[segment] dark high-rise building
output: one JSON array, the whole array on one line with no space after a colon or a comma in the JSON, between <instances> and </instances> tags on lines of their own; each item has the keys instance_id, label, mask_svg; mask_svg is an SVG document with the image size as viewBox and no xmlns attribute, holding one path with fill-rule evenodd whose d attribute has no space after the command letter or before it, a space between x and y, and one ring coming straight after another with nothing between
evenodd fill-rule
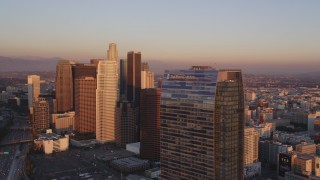
<instances>
[{"instance_id":1,"label":"dark high-rise building","mask_svg":"<svg viewBox=\"0 0 320 180\"><path fill-rule=\"evenodd\" d=\"M205 66L194 66L187 70L167 70L164 75L162 84L161 101L160 157L161 165L161 179L243 179L244 149L244 100L242 78L241 70L218 70Z\"/></svg>"},{"instance_id":2,"label":"dark high-rise building","mask_svg":"<svg viewBox=\"0 0 320 180\"><path fill-rule=\"evenodd\" d=\"M130 107L131 107L136 111L134 122L136 123L135 127L136 135L136 140L139 141L140 139L140 119L139 110L140 102L141 80L141 54L140 52L136 53L132 51L127 53L127 60L120 60L120 77L119 84L120 82L119 91L119 102L122 103L130 103ZM128 118L132 120L132 117Z\"/></svg>"},{"instance_id":3,"label":"dark high-rise building","mask_svg":"<svg viewBox=\"0 0 320 180\"><path fill-rule=\"evenodd\" d=\"M128 101L117 102L116 114L115 129L116 144L121 147L125 148L127 143L132 143L137 142L136 125L136 117L138 109L134 107L133 103L127 102Z\"/></svg>"},{"instance_id":4,"label":"dark high-rise building","mask_svg":"<svg viewBox=\"0 0 320 180\"><path fill-rule=\"evenodd\" d=\"M72 69L72 65L76 63L75 62L66 60L63 60L59 61L56 67L56 94L57 112L65 112L73 110L74 106L73 97L73 84Z\"/></svg>"},{"instance_id":5,"label":"dark high-rise building","mask_svg":"<svg viewBox=\"0 0 320 180\"><path fill-rule=\"evenodd\" d=\"M97 74L97 66L94 64L76 64L72 66L72 73L74 81L76 79L78 79L88 77L92 77L96 78Z\"/></svg>"},{"instance_id":6,"label":"dark high-rise building","mask_svg":"<svg viewBox=\"0 0 320 180\"><path fill-rule=\"evenodd\" d=\"M93 77L84 77L86 78L75 79L75 114L76 112L75 123L76 131L79 133L83 134L84 133L90 135L95 133L96 129L96 90L97 86L96 83L97 83L95 78Z\"/></svg>"},{"instance_id":7,"label":"dark high-rise building","mask_svg":"<svg viewBox=\"0 0 320 180\"><path fill-rule=\"evenodd\" d=\"M75 101L79 99L76 99L75 92L76 91L75 82L78 79L83 79L87 77L93 77L96 81L97 73L97 65L93 64L76 64L72 66L72 70L73 84L73 101L74 107L76 103L80 103Z\"/></svg>"},{"instance_id":8,"label":"dark high-rise building","mask_svg":"<svg viewBox=\"0 0 320 180\"><path fill-rule=\"evenodd\" d=\"M141 81L141 54L140 52L136 53L132 51L133 52L128 52L127 57L127 100L133 102L134 102L135 106L138 106L139 108L140 101Z\"/></svg>"},{"instance_id":9,"label":"dark high-rise building","mask_svg":"<svg viewBox=\"0 0 320 180\"><path fill-rule=\"evenodd\" d=\"M258 158L260 162L265 163L269 163L269 153L270 155L269 151L270 141L266 140L264 141L259 141L258 148Z\"/></svg>"},{"instance_id":10,"label":"dark high-rise building","mask_svg":"<svg viewBox=\"0 0 320 180\"><path fill-rule=\"evenodd\" d=\"M50 128L49 115L49 103L45 100L47 99L39 97L37 101L35 101L30 109L30 114L32 118L32 123L34 132L39 133L45 130Z\"/></svg>"},{"instance_id":11,"label":"dark high-rise building","mask_svg":"<svg viewBox=\"0 0 320 180\"><path fill-rule=\"evenodd\" d=\"M145 89L141 91L140 113L141 113L140 145L140 158L145 159L152 161L160 161L160 103L161 89Z\"/></svg>"},{"instance_id":12,"label":"dark high-rise building","mask_svg":"<svg viewBox=\"0 0 320 180\"><path fill-rule=\"evenodd\" d=\"M119 83L120 98L118 99L122 100L126 100L127 98L127 84L128 86L127 81L128 81L127 64L127 60L121 59L120 62L120 73L119 71L120 75L119 81L120 85Z\"/></svg>"}]
</instances>

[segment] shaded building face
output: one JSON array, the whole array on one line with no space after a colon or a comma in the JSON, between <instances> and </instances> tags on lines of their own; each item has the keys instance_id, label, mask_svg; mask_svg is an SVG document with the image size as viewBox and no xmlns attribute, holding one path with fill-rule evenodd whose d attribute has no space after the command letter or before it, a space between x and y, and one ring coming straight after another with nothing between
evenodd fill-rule
<instances>
[{"instance_id":1,"label":"shaded building face","mask_svg":"<svg viewBox=\"0 0 320 180\"><path fill-rule=\"evenodd\" d=\"M75 79L75 100L76 124L75 122L76 130L77 132L83 134L88 134L88 137L89 136L95 133L96 129L96 79L92 77L88 77L80 79Z\"/></svg>"},{"instance_id":2,"label":"shaded building face","mask_svg":"<svg viewBox=\"0 0 320 180\"><path fill-rule=\"evenodd\" d=\"M117 104L116 113L115 130L116 144L122 148L126 148L126 144L137 142L136 129L136 117L138 109L134 107L133 103L127 102L118 102Z\"/></svg>"},{"instance_id":3,"label":"shaded building face","mask_svg":"<svg viewBox=\"0 0 320 180\"><path fill-rule=\"evenodd\" d=\"M141 101L140 105L141 119L141 124L140 147L140 158L145 159L152 161L160 161L160 103L161 89L145 89L141 91Z\"/></svg>"},{"instance_id":4,"label":"shaded building face","mask_svg":"<svg viewBox=\"0 0 320 180\"><path fill-rule=\"evenodd\" d=\"M140 102L141 82L141 54L139 51L138 53L132 52L128 52L127 57L127 101L132 102L136 109L140 107ZM138 109L135 119L136 118L135 123L136 121L136 133L137 139L139 142L140 138L140 116L139 111Z\"/></svg>"},{"instance_id":5,"label":"shaded building face","mask_svg":"<svg viewBox=\"0 0 320 180\"><path fill-rule=\"evenodd\" d=\"M72 71L73 79L76 80L74 79L79 79L87 77L92 77L96 78L97 74L97 65L93 64L76 64L72 66Z\"/></svg>"},{"instance_id":6,"label":"shaded building face","mask_svg":"<svg viewBox=\"0 0 320 180\"><path fill-rule=\"evenodd\" d=\"M141 81L141 53L129 52L128 51L127 58L127 100L130 101L134 102L136 106L139 106L140 102Z\"/></svg>"},{"instance_id":7,"label":"shaded building face","mask_svg":"<svg viewBox=\"0 0 320 180\"><path fill-rule=\"evenodd\" d=\"M77 100L76 96L76 92L77 90L76 83L75 85L77 79L84 79L87 77L89 77L96 78L97 74L97 65L93 64L76 64L72 66L72 70L73 86L73 100L74 108L76 108L75 105L80 102L75 102L80 99L78 98Z\"/></svg>"},{"instance_id":8,"label":"shaded building face","mask_svg":"<svg viewBox=\"0 0 320 180\"><path fill-rule=\"evenodd\" d=\"M119 71L120 75L120 82L119 87L120 85L119 89L120 93L120 100L126 100L127 98L127 83L128 79L127 66L127 60L121 59L120 62L120 73Z\"/></svg>"},{"instance_id":9,"label":"shaded building face","mask_svg":"<svg viewBox=\"0 0 320 180\"><path fill-rule=\"evenodd\" d=\"M49 128L50 124L49 119L49 104L44 98L40 98L35 102L33 104L32 111L31 113L33 117L33 130L38 133L44 131Z\"/></svg>"},{"instance_id":10,"label":"shaded building face","mask_svg":"<svg viewBox=\"0 0 320 180\"><path fill-rule=\"evenodd\" d=\"M160 147L161 175L162 179L243 179L243 131L244 127L243 112L243 95L241 75L240 71L231 72L225 71L218 71L209 67L197 66L187 70L181 70L165 71L162 84L161 100Z\"/></svg>"},{"instance_id":11,"label":"shaded building face","mask_svg":"<svg viewBox=\"0 0 320 180\"><path fill-rule=\"evenodd\" d=\"M56 95L57 111L60 112L65 112L73 110L74 106L73 97L73 85L72 70L72 66L73 62L71 61L61 60L63 61L59 61L56 67Z\"/></svg>"}]
</instances>

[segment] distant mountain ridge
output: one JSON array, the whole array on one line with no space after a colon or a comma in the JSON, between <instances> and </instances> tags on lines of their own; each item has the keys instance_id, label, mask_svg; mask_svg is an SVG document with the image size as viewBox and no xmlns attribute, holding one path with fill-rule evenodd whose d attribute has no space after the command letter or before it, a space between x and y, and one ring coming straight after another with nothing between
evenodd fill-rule
<instances>
[{"instance_id":1,"label":"distant mountain ridge","mask_svg":"<svg viewBox=\"0 0 320 180\"><path fill-rule=\"evenodd\" d=\"M44 72L46 71L55 72L56 68L56 65L58 61L65 58L58 57L46 58L34 56L14 57L8 57L0 56L0 72L18 72L35 71ZM183 63L176 61L165 62L161 60L149 60L148 62L151 70L157 75L163 75L165 69L185 69L190 67L195 64L200 65L210 65L210 62L185 62ZM306 69L300 71L295 71L295 73L283 73L291 76L301 79L312 79L319 80L320 74L320 70L310 69L309 73ZM281 75L282 73L277 73L271 72L267 73L258 71L253 68L249 69L245 67L247 66L243 64L237 68L243 69L244 74L250 74ZM89 63L89 60L83 61L85 60L80 60L76 62L83 63ZM278 67L279 71L275 72L283 72L281 68ZM268 69L272 70L274 69L270 68Z\"/></svg>"},{"instance_id":2,"label":"distant mountain ridge","mask_svg":"<svg viewBox=\"0 0 320 180\"><path fill-rule=\"evenodd\" d=\"M8 57L0 56L0 72L19 71L55 71L56 65L58 61L63 58L56 57L52 58L46 58L36 57L38 58L30 57Z\"/></svg>"}]
</instances>

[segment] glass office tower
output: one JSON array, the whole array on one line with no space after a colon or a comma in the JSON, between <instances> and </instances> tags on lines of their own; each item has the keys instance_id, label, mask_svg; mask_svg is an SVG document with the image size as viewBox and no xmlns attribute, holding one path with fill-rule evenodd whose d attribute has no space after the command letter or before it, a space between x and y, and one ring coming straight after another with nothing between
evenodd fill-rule
<instances>
[{"instance_id":1,"label":"glass office tower","mask_svg":"<svg viewBox=\"0 0 320 180\"><path fill-rule=\"evenodd\" d=\"M242 78L240 70L219 70L206 66L195 66L186 70L166 70L163 79L160 110L161 114L160 144L161 174L161 179L243 179L243 147L244 123L243 112L244 108Z\"/></svg>"}]
</instances>

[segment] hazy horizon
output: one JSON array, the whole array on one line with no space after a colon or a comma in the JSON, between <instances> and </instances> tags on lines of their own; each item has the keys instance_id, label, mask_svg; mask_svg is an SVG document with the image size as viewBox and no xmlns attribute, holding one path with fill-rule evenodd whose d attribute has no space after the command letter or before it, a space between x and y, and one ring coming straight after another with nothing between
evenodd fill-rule
<instances>
[{"instance_id":1,"label":"hazy horizon","mask_svg":"<svg viewBox=\"0 0 320 180\"><path fill-rule=\"evenodd\" d=\"M320 1L313 0L307 1L290 0L248 1L240 1L217 2L206 0L199 2L190 0L182 1L153 1L141 0L133 2L129 1L85 1L81 0L59 1L40 1L40 0L20 2L5 0L0 2L0 56L15 57L27 56L45 58L59 57L76 60L80 62L88 61L93 58L105 58L108 44L112 42L117 44L120 58L126 58L126 53L133 50L142 52L142 61L160 61L164 64L180 66L198 64L215 65L225 68L240 68L249 72L278 73L312 72L317 71L320 64L320 53L319 49L320 35Z\"/></svg>"},{"instance_id":2,"label":"hazy horizon","mask_svg":"<svg viewBox=\"0 0 320 180\"><path fill-rule=\"evenodd\" d=\"M164 70L171 69L175 69L188 68L194 65L206 65L214 67L221 69L227 68L228 69L241 69L246 74L263 74L270 75L274 74L281 75L292 75L317 72L320 73L319 67L312 63L308 64L303 67L300 66L298 67L283 64L282 66L278 65L274 67L274 64L254 64L249 67L245 64L237 63L239 64L224 62L226 63L220 63L208 61L204 61L184 62L184 63L173 61L167 61L152 59L148 60L143 58L143 62L148 62L151 70L158 74L163 74ZM13 67L13 69L19 69L16 71L36 71L40 70L45 71L55 71L55 67L56 63L59 59L65 59L67 58L53 57L49 58L37 57L30 57L32 56L24 57L10 57L13 59L7 59L7 64L5 64L5 60L1 59L2 56L0 54L0 72L11 71L9 67ZM70 60L74 60L79 63L90 63L90 59L86 60L68 59ZM28 62L23 64L23 61ZM16 62L9 62L14 61Z\"/></svg>"}]
</instances>

